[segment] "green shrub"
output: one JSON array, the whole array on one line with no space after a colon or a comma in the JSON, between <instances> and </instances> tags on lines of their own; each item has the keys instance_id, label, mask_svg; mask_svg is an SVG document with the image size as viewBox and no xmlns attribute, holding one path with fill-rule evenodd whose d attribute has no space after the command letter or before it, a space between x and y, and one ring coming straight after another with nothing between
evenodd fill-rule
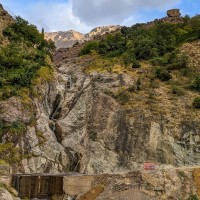
<instances>
[{"instance_id":1,"label":"green shrub","mask_svg":"<svg viewBox=\"0 0 200 200\"><path fill-rule=\"evenodd\" d=\"M135 59L132 63L132 68L140 68L141 66L141 64L136 60Z\"/></svg>"},{"instance_id":2,"label":"green shrub","mask_svg":"<svg viewBox=\"0 0 200 200\"><path fill-rule=\"evenodd\" d=\"M134 53L130 52L127 52L123 54L122 57L123 61L125 65L126 66L130 65L132 62L136 60Z\"/></svg>"},{"instance_id":3,"label":"green shrub","mask_svg":"<svg viewBox=\"0 0 200 200\"><path fill-rule=\"evenodd\" d=\"M166 58L162 57L156 57L152 59L151 60L151 64L155 66L165 66L167 64L168 60Z\"/></svg>"},{"instance_id":4,"label":"green shrub","mask_svg":"<svg viewBox=\"0 0 200 200\"><path fill-rule=\"evenodd\" d=\"M130 97L129 93L125 90L122 90L118 91L118 92L115 96L115 97L121 104L125 104L129 101Z\"/></svg>"},{"instance_id":5,"label":"green shrub","mask_svg":"<svg viewBox=\"0 0 200 200\"><path fill-rule=\"evenodd\" d=\"M167 81L171 79L172 77L170 73L165 69L160 67L157 67L155 71L156 77L162 81Z\"/></svg>"},{"instance_id":6,"label":"green shrub","mask_svg":"<svg viewBox=\"0 0 200 200\"><path fill-rule=\"evenodd\" d=\"M12 86L0 86L0 99L5 100L13 96L17 96L18 94L17 88L16 88Z\"/></svg>"},{"instance_id":7,"label":"green shrub","mask_svg":"<svg viewBox=\"0 0 200 200\"><path fill-rule=\"evenodd\" d=\"M137 88L137 86L135 85L131 85L128 87L128 91L131 92L135 92Z\"/></svg>"},{"instance_id":8,"label":"green shrub","mask_svg":"<svg viewBox=\"0 0 200 200\"><path fill-rule=\"evenodd\" d=\"M80 55L85 55L90 54L93 50L97 50L98 48L99 43L95 41L96 42L90 42L86 43L82 49L81 50Z\"/></svg>"},{"instance_id":9,"label":"green shrub","mask_svg":"<svg viewBox=\"0 0 200 200\"><path fill-rule=\"evenodd\" d=\"M197 77L192 80L192 82L191 87L196 90L200 92L200 76Z\"/></svg>"},{"instance_id":10,"label":"green shrub","mask_svg":"<svg viewBox=\"0 0 200 200\"><path fill-rule=\"evenodd\" d=\"M177 53L172 53L168 61L167 68L171 70L177 70L185 68L188 66L188 56L184 55L186 54L180 55L175 54Z\"/></svg>"},{"instance_id":11,"label":"green shrub","mask_svg":"<svg viewBox=\"0 0 200 200\"><path fill-rule=\"evenodd\" d=\"M147 60L156 56L157 56L157 51L154 41L149 39L144 39L142 40L141 40L136 44L135 49L135 54L137 59L142 60Z\"/></svg>"},{"instance_id":12,"label":"green shrub","mask_svg":"<svg viewBox=\"0 0 200 200\"><path fill-rule=\"evenodd\" d=\"M11 134L11 135L15 134L19 136L20 135L24 134L26 130L26 127L24 123L20 121L15 121L10 124L7 123L7 122L0 120L0 136L7 134Z\"/></svg>"},{"instance_id":13,"label":"green shrub","mask_svg":"<svg viewBox=\"0 0 200 200\"><path fill-rule=\"evenodd\" d=\"M172 93L177 95L180 96L184 95L184 92L182 88L181 90L181 88L177 86L173 86L172 89Z\"/></svg>"},{"instance_id":14,"label":"green shrub","mask_svg":"<svg viewBox=\"0 0 200 200\"><path fill-rule=\"evenodd\" d=\"M200 97L196 97L193 101L193 104L192 104L194 108L200 109Z\"/></svg>"},{"instance_id":15,"label":"green shrub","mask_svg":"<svg viewBox=\"0 0 200 200\"><path fill-rule=\"evenodd\" d=\"M4 121L0 120L0 160L2 160L6 162L6 163L13 164L21 160L21 153L20 148L16 147L15 144L17 139L20 138L21 135L25 133L26 129L25 124L20 121L15 121L11 123L8 123ZM4 138L4 140L1 139Z\"/></svg>"},{"instance_id":16,"label":"green shrub","mask_svg":"<svg viewBox=\"0 0 200 200\"><path fill-rule=\"evenodd\" d=\"M0 143L0 159L6 162L6 163L13 164L19 161L20 161L20 149L14 146L14 143L8 143L4 144Z\"/></svg>"},{"instance_id":17,"label":"green shrub","mask_svg":"<svg viewBox=\"0 0 200 200\"><path fill-rule=\"evenodd\" d=\"M191 194L189 198L187 199L190 200L199 200L198 196L195 194Z\"/></svg>"}]
</instances>

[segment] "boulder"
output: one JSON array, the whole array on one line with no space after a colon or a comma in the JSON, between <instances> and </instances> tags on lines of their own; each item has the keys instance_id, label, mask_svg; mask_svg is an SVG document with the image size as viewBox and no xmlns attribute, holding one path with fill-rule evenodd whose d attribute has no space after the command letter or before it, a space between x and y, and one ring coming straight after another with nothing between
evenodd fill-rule
<instances>
[{"instance_id":1,"label":"boulder","mask_svg":"<svg viewBox=\"0 0 200 200\"><path fill-rule=\"evenodd\" d=\"M167 13L168 17L180 17L181 16L180 9L170 9L172 10L168 10Z\"/></svg>"},{"instance_id":2,"label":"boulder","mask_svg":"<svg viewBox=\"0 0 200 200\"><path fill-rule=\"evenodd\" d=\"M0 199L3 200L13 200L13 198L11 194L4 188L0 187Z\"/></svg>"}]
</instances>

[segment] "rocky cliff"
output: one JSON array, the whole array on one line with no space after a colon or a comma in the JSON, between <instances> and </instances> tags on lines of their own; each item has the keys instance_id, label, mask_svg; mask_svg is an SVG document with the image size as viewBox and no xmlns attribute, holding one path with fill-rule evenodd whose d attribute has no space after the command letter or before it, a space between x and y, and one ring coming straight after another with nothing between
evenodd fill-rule
<instances>
[{"instance_id":1,"label":"rocky cliff","mask_svg":"<svg viewBox=\"0 0 200 200\"><path fill-rule=\"evenodd\" d=\"M84 34L71 30L64 32L55 32L45 33L45 38L48 40L52 39L50 40L54 41L57 49L61 48L65 48L72 47L74 44L79 43L83 43L83 42L92 40L96 37L104 35L115 31L120 29L120 26L102 26L104 27L99 27L95 28L88 33L86 34Z\"/></svg>"}]
</instances>

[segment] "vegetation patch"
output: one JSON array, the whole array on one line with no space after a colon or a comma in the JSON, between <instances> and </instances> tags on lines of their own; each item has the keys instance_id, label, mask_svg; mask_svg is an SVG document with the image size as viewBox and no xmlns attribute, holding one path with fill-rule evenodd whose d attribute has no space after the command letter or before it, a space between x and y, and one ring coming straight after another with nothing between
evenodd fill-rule
<instances>
[{"instance_id":1,"label":"vegetation patch","mask_svg":"<svg viewBox=\"0 0 200 200\"><path fill-rule=\"evenodd\" d=\"M148 60L154 58L158 58L163 56L167 53L172 52L182 43L199 39L200 16L196 16L192 18L186 16L184 19L184 23L180 23L176 24L160 22L155 23L152 27L147 28L142 24L137 24L130 27L123 27L120 32L122 33L110 34L105 38L99 41L91 42L86 44L81 51L81 55L88 54L95 50L97 53L106 57L114 57L123 56L125 64L133 62L136 60ZM185 56L178 57L172 57L175 61L173 65L169 66L172 68L177 68L184 67L187 60Z\"/></svg>"},{"instance_id":2,"label":"vegetation patch","mask_svg":"<svg viewBox=\"0 0 200 200\"><path fill-rule=\"evenodd\" d=\"M4 121L0 120L0 161L3 162L11 164L13 164L17 162L21 159L21 152L20 148L16 147L16 143L20 137L21 136L25 133L26 129L25 125L20 121L16 121L9 124Z\"/></svg>"},{"instance_id":3,"label":"vegetation patch","mask_svg":"<svg viewBox=\"0 0 200 200\"><path fill-rule=\"evenodd\" d=\"M123 105L129 102L130 98L130 96L129 92L124 89L120 89L117 93L118 94L115 94L114 98L118 101Z\"/></svg>"},{"instance_id":4,"label":"vegetation patch","mask_svg":"<svg viewBox=\"0 0 200 200\"><path fill-rule=\"evenodd\" d=\"M193 101L193 107L195 108L200 109L200 97L196 97Z\"/></svg>"},{"instance_id":5,"label":"vegetation patch","mask_svg":"<svg viewBox=\"0 0 200 200\"><path fill-rule=\"evenodd\" d=\"M192 82L191 87L196 90L200 92L200 75L196 77L192 80Z\"/></svg>"},{"instance_id":6,"label":"vegetation patch","mask_svg":"<svg viewBox=\"0 0 200 200\"><path fill-rule=\"evenodd\" d=\"M167 69L166 71L166 69L161 67L157 67L155 70L155 73L156 77L162 81L167 81L171 79L172 77L170 73L169 73Z\"/></svg>"},{"instance_id":7,"label":"vegetation patch","mask_svg":"<svg viewBox=\"0 0 200 200\"><path fill-rule=\"evenodd\" d=\"M178 95L176 96L181 96L185 94L184 90L182 88L175 85L173 85L171 90L173 94Z\"/></svg>"},{"instance_id":8,"label":"vegetation patch","mask_svg":"<svg viewBox=\"0 0 200 200\"><path fill-rule=\"evenodd\" d=\"M13 96L20 96L19 92L22 88L26 88L30 89L33 85L33 80L38 78L38 77L42 76L42 79L49 79L52 70L49 69L51 65L50 62L51 51L55 48L53 43L49 42L44 39L44 33L40 33L35 26L24 20L20 17L16 17L14 23L7 27L3 32L4 36L9 40L9 44L6 46L0 46L0 68L1 72L0 83L0 99L4 100L9 98Z\"/></svg>"}]
</instances>

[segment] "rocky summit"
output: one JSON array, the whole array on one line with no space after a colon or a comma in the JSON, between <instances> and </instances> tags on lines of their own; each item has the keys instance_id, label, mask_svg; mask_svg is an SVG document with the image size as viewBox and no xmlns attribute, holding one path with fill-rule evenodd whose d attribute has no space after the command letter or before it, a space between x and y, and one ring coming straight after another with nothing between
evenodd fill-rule
<instances>
[{"instance_id":1,"label":"rocky summit","mask_svg":"<svg viewBox=\"0 0 200 200\"><path fill-rule=\"evenodd\" d=\"M66 196L55 196L54 199L100 200L113 199L143 199L147 200L174 199L197 199L200 194L200 96L200 51L199 16L188 18L181 18L178 10L168 11L168 17L145 24L137 24L130 27L111 26L95 28L89 33L85 35L75 31L48 33L44 36L33 26L21 18L12 19L0 6L0 28L4 30L2 35L7 41L0 49L1 72L0 83L0 175L0 200L19 200L17 192L10 188L10 174L26 174L30 176L42 174L47 177L56 175L63 178L62 186ZM26 188L32 187L34 181L29 181ZM14 182L12 186L18 184Z\"/></svg>"},{"instance_id":2,"label":"rocky summit","mask_svg":"<svg viewBox=\"0 0 200 200\"><path fill-rule=\"evenodd\" d=\"M180 17L181 15L180 10L178 9L171 9L173 10L168 10L167 13L168 17Z\"/></svg>"}]
</instances>

